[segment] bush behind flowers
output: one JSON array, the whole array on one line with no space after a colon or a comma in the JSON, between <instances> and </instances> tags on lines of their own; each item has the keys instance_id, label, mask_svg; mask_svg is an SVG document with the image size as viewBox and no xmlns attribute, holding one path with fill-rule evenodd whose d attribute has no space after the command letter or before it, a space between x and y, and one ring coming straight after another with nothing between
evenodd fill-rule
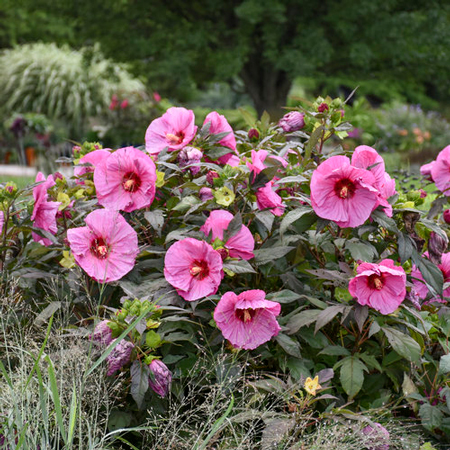
<instances>
[{"instance_id":1,"label":"bush behind flowers","mask_svg":"<svg viewBox=\"0 0 450 450\"><path fill-rule=\"evenodd\" d=\"M384 161L377 151L364 145L346 153L340 144L352 127L345 120L345 105L340 99L322 98L287 115L279 124L271 124L267 113L257 122L245 116L251 131L232 131L225 118L214 112L207 116L202 127L195 127L193 111L173 107L149 126L142 148L106 149L90 159L87 155L102 150L99 144L87 143L73 148L77 176L69 180L58 174L38 176L36 184L20 192L11 183L0 190L1 227L0 260L3 280L18 278L24 301L37 301L39 313L47 305L45 290L49 280L58 279L60 289L73 297L74 324L92 327L91 344L101 348L97 366L106 361L105 376L127 375L126 389L117 397L128 414L138 416L148 409L165 412L170 398L182 399L179 380L192 369L204 348L214 355L224 349L237 359L245 358L251 370L268 379L255 388L269 390L292 384L296 389L287 389L286 408L291 414L308 404L319 418L350 403L354 413L390 404L390 409L420 419L427 430L444 441L450 430L449 346L450 316L444 291L450 279L443 264L425 251L438 248L445 262L448 226L441 215L448 196L438 193L427 211L421 192L396 193L395 181L385 172ZM286 419L286 432L294 433L295 423ZM434 245L439 236L445 245Z\"/></svg>"}]
</instances>

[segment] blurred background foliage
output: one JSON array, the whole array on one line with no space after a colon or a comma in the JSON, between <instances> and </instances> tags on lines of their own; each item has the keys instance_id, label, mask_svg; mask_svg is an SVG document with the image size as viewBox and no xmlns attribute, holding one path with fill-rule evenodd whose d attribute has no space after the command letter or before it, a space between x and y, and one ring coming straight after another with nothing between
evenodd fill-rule
<instances>
[{"instance_id":1,"label":"blurred background foliage","mask_svg":"<svg viewBox=\"0 0 450 450\"><path fill-rule=\"evenodd\" d=\"M358 86L357 92L346 112L356 127L352 138L385 151L427 155L412 158L425 159L432 156L447 144L450 86L448 76L450 65L450 4L446 1L367 0L334 2L330 0L304 2L297 0L205 0L181 1L111 0L107 2L96 0L3 0L0 4L0 86L1 147L13 146L6 122L13 114L38 113L46 115L54 124L54 134L59 129L59 139L99 139L108 147L142 143L146 125L172 104L182 104L195 110L199 123L208 110L215 109L225 115L235 128L245 124L237 108L243 107L256 116L267 110L275 120L283 113L282 106L297 106L300 100L328 94L345 98Z\"/></svg>"}]
</instances>

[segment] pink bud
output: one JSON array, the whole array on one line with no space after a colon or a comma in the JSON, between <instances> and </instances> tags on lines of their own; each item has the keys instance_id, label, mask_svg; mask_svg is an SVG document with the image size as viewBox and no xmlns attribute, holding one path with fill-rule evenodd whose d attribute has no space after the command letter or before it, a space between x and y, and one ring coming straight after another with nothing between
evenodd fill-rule
<instances>
[{"instance_id":1,"label":"pink bud","mask_svg":"<svg viewBox=\"0 0 450 450\"><path fill-rule=\"evenodd\" d=\"M214 179L220 177L218 173L214 171L209 171L207 174L206 178L207 182L211 185L214 185Z\"/></svg>"},{"instance_id":2,"label":"pink bud","mask_svg":"<svg viewBox=\"0 0 450 450\"><path fill-rule=\"evenodd\" d=\"M450 224L450 209L446 209L443 214L444 221L448 224Z\"/></svg>"},{"instance_id":3,"label":"pink bud","mask_svg":"<svg viewBox=\"0 0 450 450\"><path fill-rule=\"evenodd\" d=\"M180 152L178 156L178 161L181 168L185 167L192 164L199 163L203 155L202 151L194 147L184 147ZM194 175L198 173L202 169L198 166L194 166L189 168Z\"/></svg>"},{"instance_id":4,"label":"pink bud","mask_svg":"<svg viewBox=\"0 0 450 450\"><path fill-rule=\"evenodd\" d=\"M55 172L53 175L54 179L57 179L64 180L64 176L59 172Z\"/></svg>"},{"instance_id":5,"label":"pink bud","mask_svg":"<svg viewBox=\"0 0 450 450\"><path fill-rule=\"evenodd\" d=\"M431 261L436 264L441 264L442 254L447 250L448 242L448 237L443 234L438 234L434 232L431 232L430 237L428 242L428 246L429 256Z\"/></svg>"},{"instance_id":6,"label":"pink bud","mask_svg":"<svg viewBox=\"0 0 450 450\"><path fill-rule=\"evenodd\" d=\"M297 111L291 111L282 117L278 123L279 126L286 132L292 132L297 131L304 127L305 122L304 121L304 114Z\"/></svg>"},{"instance_id":7,"label":"pink bud","mask_svg":"<svg viewBox=\"0 0 450 450\"><path fill-rule=\"evenodd\" d=\"M345 110L343 109L339 111L341 115L341 118L344 118L345 114Z\"/></svg>"},{"instance_id":8,"label":"pink bud","mask_svg":"<svg viewBox=\"0 0 450 450\"><path fill-rule=\"evenodd\" d=\"M128 107L129 105L129 103L127 99L124 99L121 103L120 105L121 109L124 109Z\"/></svg>"},{"instance_id":9,"label":"pink bud","mask_svg":"<svg viewBox=\"0 0 450 450\"><path fill-rule=\"evenodd\" d=\"M165 364L161 360L154 359L149 366L150 375L149 380L149 384L150 388L160 396L165 397L169 392L172 379L172 374Z\"/></svg>"},{"instance_id":10,"label":"pink bud","mask_svg":"<svg viewBox=\"0 0 450 450\"><path fill-rule=\"evenodd\" d=\"M420 194L420 198L426 198L427 196L427 192L422 189L419 189Z\"/></svg>"},{"instance_id":11,"label":"pink bud","mask_svg":"<svg viewBox=\"0 0 450 450\"><path fill-rule=\"evenodd\" d=\"M99 322L96 326L92 335L91 336L92 340L96 343L106 347L112 342L112 330L108 325L109 321L104 320Z\"/></svg>"},{"instance_id":12,"label":"pink bud","mask_svg":"<svg viewBox=\"0 0 450 450\"><path fill-rule=\"evenodd\" d=\"M199 191L199 196L202 202L205 202L209 200L214 198L214 196L211 188L206 187L202 187Z\"/></svg>"},{"instance_id":13,"label":"pink bud","mask_svg":"<svg viewBox=\"0 0 450 450\"><path fill-rule=\"evenodd\" d=\"M153 92L153 97L156 102L160 102L161 101L161 97L159 93L156 91Z\"/></svg>"},{"instance_id":14,"label":"pink bud","mask_svg":"<svg viewBox=\"0 0 450 450\"><path fill-rule=\"evenodd\" d=\"M324 102L322 103L318 106L318 112L319 112L323 113L322 112L330 110L329 109L329 107L327 103Z\"/></svg>"},{"instance_id":15,"label":"pink bud","mask_svg":"<svg viewBox=\"0 0 450 450\"><path fill-rule=\"evenodd\" d=\"M248 132L248 138L251 140L258 140L260 135L258 130L254 128L251 128Z\"/></svg>"},{"instance_id":16,"label":"pink bud","mask_svg":"<svg viewBox=\"0 0 450 450\"><path fill-rule=\"evenodd\" d=\"M113 375L114 373L125 365L130 362L131 354L134 347L132 343L128 341L122 340L119 344L115 346L111 353L110 353L106 359L108 364L107 376Z\"/></svg>"}]
</instances>

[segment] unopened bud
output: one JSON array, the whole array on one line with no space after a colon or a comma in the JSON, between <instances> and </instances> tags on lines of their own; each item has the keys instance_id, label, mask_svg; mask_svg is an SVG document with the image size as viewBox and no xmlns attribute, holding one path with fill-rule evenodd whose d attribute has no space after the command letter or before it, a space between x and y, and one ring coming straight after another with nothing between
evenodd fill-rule
<instances>
[{"instance_id":1,"label":"unopened bud","mask_svg":"<svg viewBox=\"0 0 450 450\"><path fill-rule=\"evenodd\" d=\"M292 132L297 131L304 127L305 124L304 119L304 114L297 111L291 111L282 117L278 123L279 126L286 132Z\"/></svg>"},{"instance_id":2,"label":"unopened bud","mask_svg":"<svg viewBox=\"0 0 450 450\"><path fill-rule=\"evenodd\" d=\"M122 340L119 344L115 346L111 353L110 353L106 359L108 364L107 376L113 375L116 371L120 369L125 365L130 362L131 354L132 350L134 349L134 345L128 341Z\"/></svg>"},{"instance_id":3,"label":"unopened bud","mask_svg":"<svg viewBox=\"0 0 450 450\"><path fill-rule=\"evenodd\" d=\"M213 186L214 184L214 179L218 178L220 177L218 173L215 171L209 171L206 176L206 179L209 184Z\"/></svg>"},{"instance_id":4,"label":"unopened bud","mask_svg":"<svg viewBox=\"0 0 450 450\"><path fill-rule=\"evenodd\" d=\"M202 187L199 191L199 196L202 202L205 202L214 198L213 192L211 188L206 187Z\"/></svg>"},{"instance_id":5,"label":"unopened bud","mask_svg":"<svg viewBox=\"0 0 450 450\"><path fill-rule=\"evenodd\" d=\"M444 211L443 215L444 221L448 224L450 224L450 209L448 209Z\"/></svg>"},{"instance_id":6,"label":"unopened bud","mask_svg":"<svg viewBox=\"0 0 450 450\"><path fill-rule=\"evenodd\" d=\"M248 132L248 138L251 140L258 140L260 135L258 130L254 128L251 128Z\"/></svg>"},{"instance_id":7,"label":"unopened bud","mask_svg":"<svg viewBox=\"0 0 450 450\"><path fill-rule=\"evenodd\" d=\"M91 339L97 344L104 346L108 346L112 341L112 330L108 325L109 321L105 320L99 322L96 326L92 335L91 334Z\"/></svg>"},{"instance_id":8,"label":"unopened bud","mask_svg":"<svg viewBox=\"0 0 450 450\"><path fill-rule=\"evenodd\" d=\"M329 110L329 107L327 103L324 102L322 103L318 106L318 112L322 112L321 113Z\"/></svg>"},{"instance_id":9,"label":"unopened bud","mask_svg":"<svg viewBox=\"0 0 450 450\"><path fill-rule=\"evenodd\" d=\"M151 389L161 397L165 397L169 392L172 379L172 374L165 364L161 361L157 359L154 359L149 366L150 375L149 380L149 385Z\"/></svg>"},{"instance_id":10,"label":"unopened bud","mask_svg":"<svg viewBox=\"0 0 450 450\"><path fill-rule=\"evenodd\" d=\"M428 248L430 260L435 264L441 264L442 254L446 251L448 244L448 237L444 234L439 234L431 231L430 237L428 243Z\"/></svg>"}]
</instances>

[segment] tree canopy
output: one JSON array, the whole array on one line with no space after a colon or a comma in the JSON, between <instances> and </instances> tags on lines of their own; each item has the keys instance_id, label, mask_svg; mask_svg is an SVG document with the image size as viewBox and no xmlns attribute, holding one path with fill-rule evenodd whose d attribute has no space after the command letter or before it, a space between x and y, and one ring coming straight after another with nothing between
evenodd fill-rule
<instances>
[{"instance_id":1,"label":"tree canopy","mask_svg":"<svg viewBox=\"0 0 450 450\"><path fill-rule=\"evenodd\" d=\"M274 114L286 103L286 98L295 76L346 77L356 84L361 80L380 79L403 79L406 86L422 86L435 96L449 96L447 74L450 67L450 5L444 1L368 0L335 2L331 0L314 1L286 0L173 0L169 2L161 0L111 0L107 2L96 0L69 2L58 0L38 0L30 3L30 7L38 8L50 17L57 15L70 27L73 33L59 34L57 39L76 41L79 45L100 42L106 55L122 61L132 62L137 73L145 75L154 88L166 94L175 96L195 85L200 86L207 81L229 81L236 77L242 79L246 91L252 98L259 114L265 109Z\"/></svg>"}]
</instances>

